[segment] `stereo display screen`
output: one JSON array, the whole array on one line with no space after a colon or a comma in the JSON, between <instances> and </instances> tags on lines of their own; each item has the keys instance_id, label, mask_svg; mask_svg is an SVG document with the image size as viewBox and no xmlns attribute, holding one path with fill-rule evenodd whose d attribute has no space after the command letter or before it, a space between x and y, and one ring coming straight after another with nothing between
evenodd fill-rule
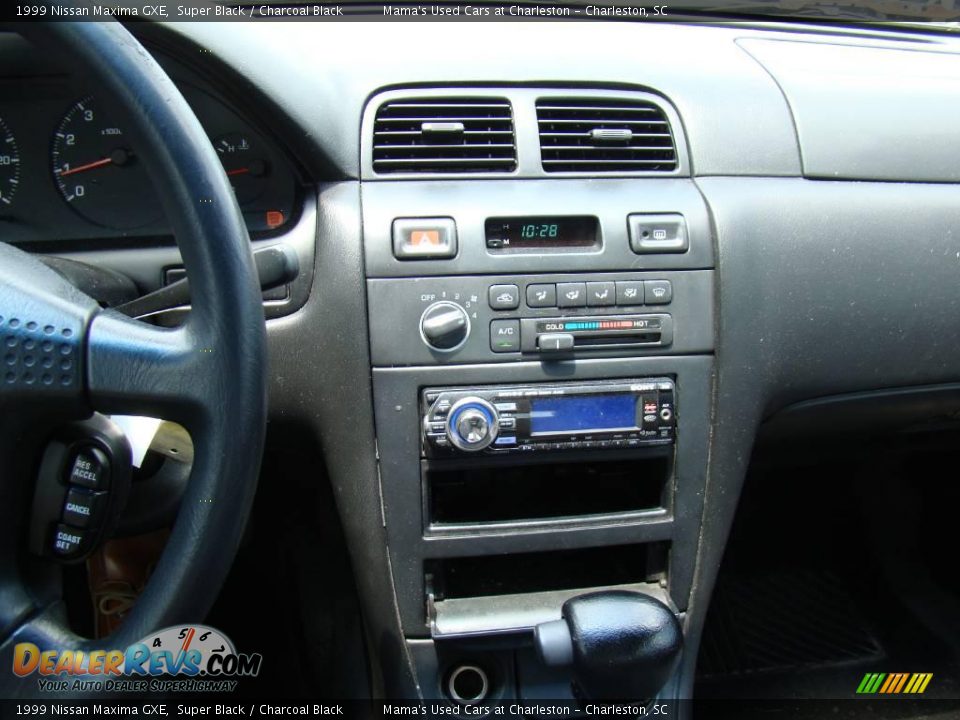
<instances>
[{"instance_id":1,"label":"stereo display screen","mask_svg":"<svg viewBox=\"0 0 960 720\"><path fill-rule=\"evenodd\" d=\"M564 397L536 398L531 401L531 432L533 436L548 434L585 432L590 430L607 431L636 429L636 397L630 394L588 395Z\"/></svg>"}]
</instances>

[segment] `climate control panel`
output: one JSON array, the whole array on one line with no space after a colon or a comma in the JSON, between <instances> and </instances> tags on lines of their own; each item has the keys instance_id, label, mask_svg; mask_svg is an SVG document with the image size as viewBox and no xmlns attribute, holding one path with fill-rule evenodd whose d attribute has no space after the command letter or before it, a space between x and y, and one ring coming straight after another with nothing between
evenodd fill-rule
<instances>
[{"instance_id":1,"label":"climate control panel","mask_svg":"<svg viewBox=\"0 0 960 720\"><path fill-rule=\"evenodd\" d=\"M372 358L375 365L436 364L515 361L534 358L545 361L575 357L597 357L634 354L711 352L713 345L712 302L712 270L684 271L506 276L474 276L368 279L368 293Z\"/></svg>"}]
</instances>

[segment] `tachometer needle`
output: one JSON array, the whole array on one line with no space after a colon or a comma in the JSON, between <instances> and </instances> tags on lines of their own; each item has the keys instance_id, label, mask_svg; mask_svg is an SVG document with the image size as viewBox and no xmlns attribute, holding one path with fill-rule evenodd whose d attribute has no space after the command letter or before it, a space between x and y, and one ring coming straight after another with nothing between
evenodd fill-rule
<instances>
[{"instance_id":1,"label":"tachometer needle","mask_svg":"<svg viewBox=\"0 0 960 720\"><path fill-rule=\"evenodd\" d=\"M131 152L123 148L117 148L108 156L95 161L64 170L59 170L58 175L62 178L77 173L82 172L111 164L122 167L128 164L131 160L133 156Z\"/></svg>"},{"instance_id":2,"label":"tachometer needle","mask_svg":"<svg viewBox=\"0 0 960 720\"><path fill-rule=\"evenodd\" d=\"M112 163L114 161L110 156L99 160L88 163L65 170L58 171L59 176L62 177L104 166Z\"/></svg>"}]
</instances>

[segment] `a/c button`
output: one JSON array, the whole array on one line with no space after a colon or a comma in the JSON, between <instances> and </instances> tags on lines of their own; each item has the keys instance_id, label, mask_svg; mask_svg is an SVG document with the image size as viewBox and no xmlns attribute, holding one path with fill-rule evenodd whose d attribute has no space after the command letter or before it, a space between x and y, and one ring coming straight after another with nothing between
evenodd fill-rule
<instances>
[{"instance_id":1,"label":"a/c button","mask_svg":"<svg viewBox=\"0 0 960 720\"><path fill-rule=\"evenodd\" d=\"M518 319L509 319L507 320L492 320L490 326L490 346L492 351L497 353L510 352L518 352L520 349L520 324Z\"/></svg>"}]
</instances>

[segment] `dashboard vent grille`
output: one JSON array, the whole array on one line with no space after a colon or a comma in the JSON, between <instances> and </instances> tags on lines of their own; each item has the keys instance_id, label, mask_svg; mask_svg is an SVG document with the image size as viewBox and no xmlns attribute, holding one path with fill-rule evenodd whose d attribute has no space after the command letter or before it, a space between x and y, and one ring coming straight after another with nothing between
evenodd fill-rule
<instances>
[{"instance_id":1,"label":"dashboard vent grille","mask_svg":"<svg viewBox=\"0 0 960 720\"><path fill-rule=\"evenodd\" d=\"M516 168L517 160L511 103L501 98L430 98L389 101L379 107L374 123L373 168L376 173L478 173L510 172Z\"/></svg>"},{"instance_id":2,"label":"dashboard vent grille","mask_svg":"<svg viewBox=\"0 0 960 720\"><path fill-rule=\"evenodd\" d=\"M604 98L551 98L538 100L536 104L543 170L547 172L671 172L677 168L677 154L668 119L660 107L650 101Z\"/></svg>"}]
</instances>

